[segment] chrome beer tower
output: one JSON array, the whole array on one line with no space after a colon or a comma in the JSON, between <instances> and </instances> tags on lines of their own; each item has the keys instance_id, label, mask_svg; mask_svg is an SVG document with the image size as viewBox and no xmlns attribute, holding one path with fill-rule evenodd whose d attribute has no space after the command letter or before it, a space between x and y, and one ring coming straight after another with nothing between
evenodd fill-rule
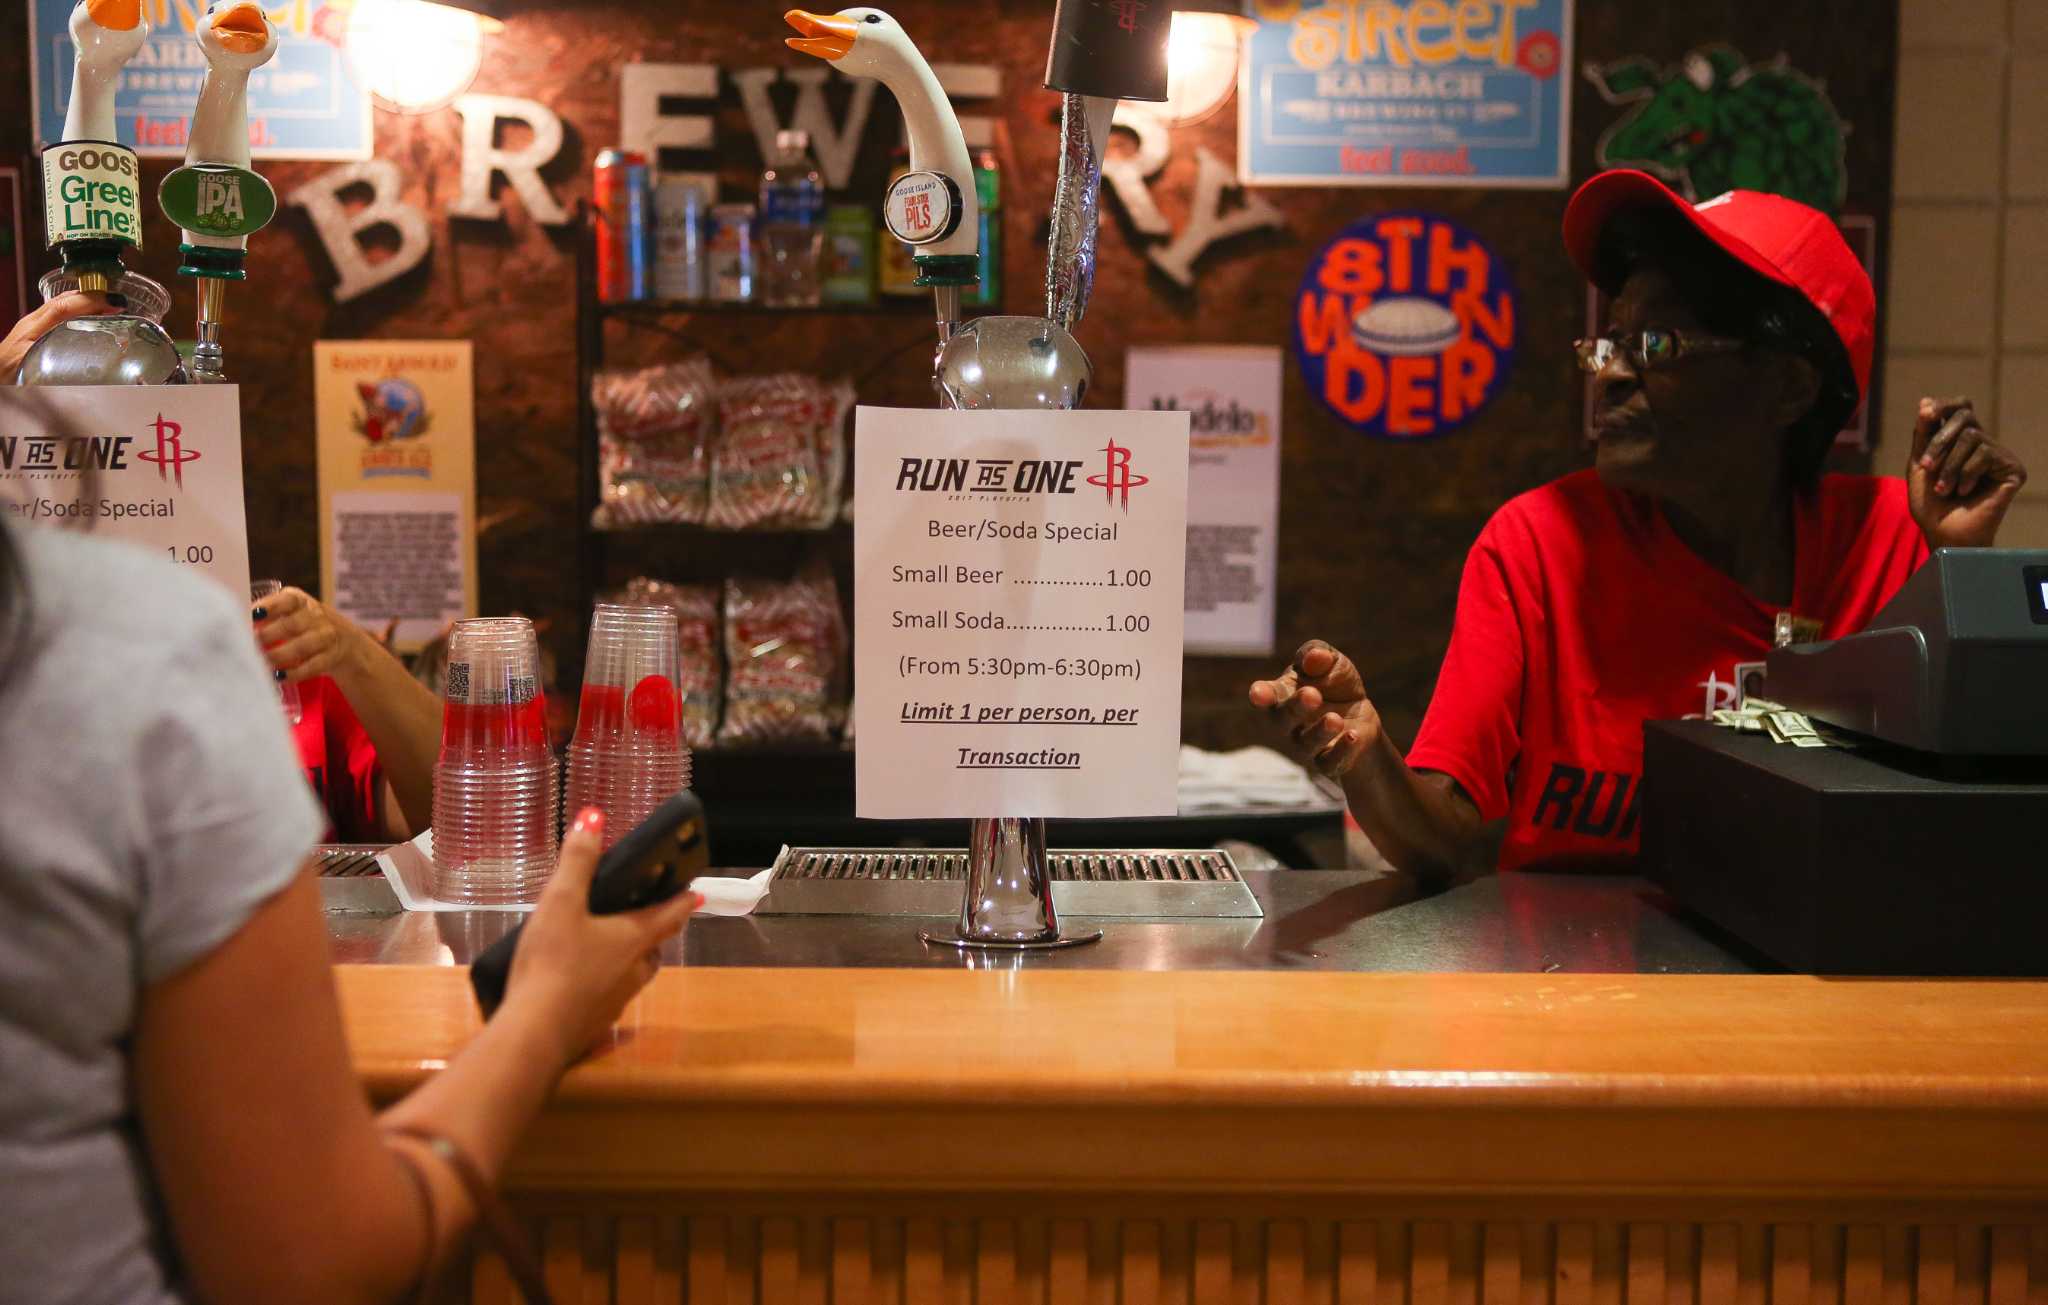
<instances>
[{"instance_id":1,"label":"chrome beer tower","mask_svg":"<svg viewBox=\"0 0 2048 1305\"><path fill-rule=\"evenodd\" d=\"M1074 409L1084 400L1093 368L1073 334L1092 288L1103 150L1118 99L1165 100L1168 4L1104 0L1058 0L1045 85L1063 93L1062 141L1048 254L1046 316L994 316L959 322L960 286L974 282L978 229L971 164L956 116L924 58L893 18L878 9L856 7L828 17L790 10L786 20L803 35L787 41L792 48L834 61L849 75L876 77L895 94L907 121L912 171L892 184L884 209L889 233L913 246L921 284L934 287L939 339L934 379L942 406L955 409ZM1052 949L1097 941L1101 932L1062 933L1053 900L1043 817L985 817L972 821L965 895L955 932L923 931L926 942L970 949Z\"/></svg>"}]
</instances>

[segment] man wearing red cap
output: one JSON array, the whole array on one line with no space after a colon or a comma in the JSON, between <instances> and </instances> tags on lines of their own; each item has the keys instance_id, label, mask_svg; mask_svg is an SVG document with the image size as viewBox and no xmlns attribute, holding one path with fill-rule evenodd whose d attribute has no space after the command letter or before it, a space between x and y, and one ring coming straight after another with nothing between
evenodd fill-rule
<instances>
[{"instance_id":1,"label":"man wearing red cap","mask_svg":"<svg viewBox=\"0 0 2048 1305\"><path fill-rule=\"evenodd\" d=\"M1511 500L1485 527L1467 559L1450 647L1423 727L1405 760L1386 736L1354 663L1322 641L1306 643L1280 677L1252 685L1251 702L1282 720L1297 752L1344 784L1352 815L1390 862L1425 876L1528 867L1626 868L1638 844L1643 722L1734 706L1739 667L1763 661L1780 623L1824 639L1859 631L1936 547L1989 547L2026 474L2016 457L1987 436L1967 399L1920 401L1905 478L1822 475L1828 447L1868 390L1876 311L1871 283L1827 216L1781 196L1736 190L1694 206L1645 173L1618 170L1594 176L1569 202L1563 234L1572 261L1613 301L1605 333L1575 346L1592 377L1596 465ZM1498 857L1490 857L1491 827L1505 821Z\"/></svg>"}]
</instances>

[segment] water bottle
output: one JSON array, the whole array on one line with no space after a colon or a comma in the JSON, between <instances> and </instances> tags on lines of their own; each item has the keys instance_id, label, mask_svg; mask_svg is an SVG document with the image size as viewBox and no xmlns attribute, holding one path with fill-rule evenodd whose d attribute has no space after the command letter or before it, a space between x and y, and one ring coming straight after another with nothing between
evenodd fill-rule
<instances>
[{"instance_id":1,"label":"water bottle","mask_svg":"<svg viewBox=\"0 0 2048 1305\"><path fill-rule=\"evenodd\" d=\"M978 284L963 292L963 303L977 307L996 306L1001 300L1002 235L1000 169L996 154L992 149L983 149L976 154L974 171L979 213Z\"/></svg>"},{"instance_id":2,"label":"water bottle","mask_svg":"<svg viewBox=\"0 0 2048 1305\"><path fill-rule=\"evenodd\" d=\"M807 132L787 129L777 132L774 156L762 176L759 192L758 267L758 299L773 307L816 307L820 301L820 268L822 248L824 186L810 154Z\"/></svg>"}]
</instances>

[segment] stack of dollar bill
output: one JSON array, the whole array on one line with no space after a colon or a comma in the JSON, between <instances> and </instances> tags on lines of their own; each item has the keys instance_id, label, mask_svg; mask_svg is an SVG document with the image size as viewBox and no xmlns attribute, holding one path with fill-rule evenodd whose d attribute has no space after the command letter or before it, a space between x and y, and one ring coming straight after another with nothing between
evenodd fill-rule
<instances>
[{"instance_id":1,"label":"stack of dollar bill","mask_svg":"<svg viewBox=\"0 0 2048 1305\"><path fill-rule=\"evenodd\" d=\"M1830 746L1804 714L1788 710L1778 703L1751 695L1738 710L1720 709L1712 713L1713 720L1724 727L1739 731L1767 733L1775 742L1809 748Z\"/></svg>"}]
</instances>

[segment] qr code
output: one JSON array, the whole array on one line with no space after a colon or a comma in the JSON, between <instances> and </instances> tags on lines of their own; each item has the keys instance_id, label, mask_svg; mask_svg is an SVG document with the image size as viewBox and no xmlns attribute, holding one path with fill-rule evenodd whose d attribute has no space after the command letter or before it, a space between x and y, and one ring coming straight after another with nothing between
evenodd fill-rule
<instances>
[{"instance_id":1,"label":"qr code","mask_svg":"<svg viewBox=\"0 0 2048 1305\"><path fill-rule=\"evenodd\" d=\"M446 669L446 696L449 701L468 702L470 697L470 664L450 662Z\"/></svg>"},{"instance_id":2,"label":"qr code","mask_svg":"<svg viewBox=\"0 0 2048 1305\"><path fill-rule=\"evenodd\" d=\"M533 700L538 692L537 680L535 676L510 676L508 684L508 700L515 705L524 704Z\"/></svg>"}]
</instances>

